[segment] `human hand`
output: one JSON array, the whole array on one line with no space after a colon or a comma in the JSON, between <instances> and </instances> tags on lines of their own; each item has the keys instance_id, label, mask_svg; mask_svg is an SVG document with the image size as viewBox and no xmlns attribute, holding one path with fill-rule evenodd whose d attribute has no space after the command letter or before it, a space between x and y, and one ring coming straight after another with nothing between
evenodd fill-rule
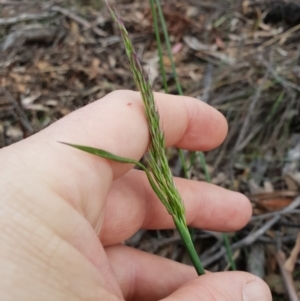
<instances>
[{"instance_id":1,"label":"human hand","mask_svg":"<svg viewBox=\"0 0 300 301\"><path fill-rule=\"evenodd\" d=\"M149 142L148 127L139 93L128 91L117 91L67 116L34 136L1 150L0 155L1 172L0 177L0 230L0 292L2 301L81 300L163 300L167 301L184 300L194 301L209 300L252 301L271 300L270 292L264 282L251 274L240 272L209 273L198 278L194 268L122 245L123 241L129 238L140 228L151 229L174 228L173 221L152 190L143 171L133 170L131 165L113 162L61 145L57 141L81 144L103 149L120 156L139 160L146 151ZM167 146L175 146L191 150L208 150L218 146L224 139L227 133L227 124L223 116L211 107L192 98L167 95L156 93L155 97L161 118ZM216 231L234 231L246 224L251 214L250 202L242 195L210 184L182 179L174 179L185 204L188 225Z\"/></svg>"}]
</instances>

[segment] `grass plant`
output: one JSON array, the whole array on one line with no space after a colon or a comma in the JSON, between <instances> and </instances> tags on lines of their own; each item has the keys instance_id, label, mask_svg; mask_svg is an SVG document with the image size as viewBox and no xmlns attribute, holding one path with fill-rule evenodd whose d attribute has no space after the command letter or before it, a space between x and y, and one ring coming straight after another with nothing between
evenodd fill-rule
<instances>
[{"instance_id":1,"label":"grass plant","mask_svg":"<svg viewBox=\"0 0 300 301\"><path fill-rule=\"evenodd\" d=\"M118 26L124 43L126 52L134 79L136 86L140 92L142 97L149 126L150 138L149 156L147 158L148 168L141 163L135 160L121 157L103 150L87 146L65 143L70 146L97 156L122 163L128 163L135 164L145 171L152 188L167 210L172 217L175 225L187 249L189 255L198 275L201 275L205 273L192 241L186 221L184 204L174 182L168 162L165 150L164 134L161 128L159 116L155 103L153 92L149 81L145 75L136 54L126 29L123 23L115 11L110 8L107 4L109 10L114 20Z\"/></svg>"},{"instance_id":2,"label":"grass plant","mask_svg":"<svg viewBox=\"0 0 300 301\"><path fill-rule=\"evenodd\" d=\"M179 95L183 95L183 91L176 71L176 67L172 52L172 50L169 36L165 19L163 14L161 5L159 0L150 0L151 9L158 51L160 66L163 82L164 89L167 94L168 92L168 86L166 77L166 73L163 62L162 51L162 45L160 37L158 21L157 12L166 43L168 56L171 63L172 74L175 80L177 91ZM232 270L236 270L236 266L233 257L228 236L226 233L223 233L223 239L227 254L230 265ZM204 152L196 152L200 160L201 165L204 172L205 176L207 182L211 182L211 178L207 168ZM188 170L185 159L183 151L179 148L179 155L182 163L182 167L184 172L184 176L188 179ZM194 155L192 154L190 159L194 160ZM193 235L193 231L191 228L190 231L191 235ZM193 163L191 162L190 167Z\"/></svg>"}]
</instances>

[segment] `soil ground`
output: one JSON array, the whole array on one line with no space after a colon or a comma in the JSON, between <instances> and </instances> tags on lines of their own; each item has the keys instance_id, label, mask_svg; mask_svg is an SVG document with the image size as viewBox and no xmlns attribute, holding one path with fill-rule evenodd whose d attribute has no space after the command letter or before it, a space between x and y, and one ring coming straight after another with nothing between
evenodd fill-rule
<instances>
[{"instance_id":1,"label":"soil ground","mask_svg":"<svg viewBox=\"0 0 300 301\"><path fill-rule=\"evenodd\" d=\"M235 233L228 233L238 269L249 271L265 279L272 289L274 300L291 300L292 289L300 296L299 226L300 154L300 103L299 99L300 83L300 5L296 2L252 0L246 1L221 0L161 1L171 40L171 44L177 72L185 94L206 102L222 112L229 122L229 136L221 147L206 154L206 163L213 183L245 193L253 203L253 218L245 228ZM117 89L135 89L118 30L101 0L51 0L47 1L21 0L0 0L0 147L5 147L33 134L73 111ZM163 92L156 42L149 2L140 0L130 1L123 0L114 2L135 46L140 60L145 70L149 70L154 90ZM190 264L188 257L175 231L145 231L141 230L126 243L135 247ZM212 271L229 269L221 234L200 230L193 230L194 240L205 267ZM205 181L205 176L198 156L184 151L186 162L193 162L186 175L190 178ZM178 94L165 44L163 48L163 62L166 69L170 94ZM177 150L169 149L168 154L174 175L185 176ZM287 277L280 267L282 261L291 277Z\"/></svg>"}]
</instances>

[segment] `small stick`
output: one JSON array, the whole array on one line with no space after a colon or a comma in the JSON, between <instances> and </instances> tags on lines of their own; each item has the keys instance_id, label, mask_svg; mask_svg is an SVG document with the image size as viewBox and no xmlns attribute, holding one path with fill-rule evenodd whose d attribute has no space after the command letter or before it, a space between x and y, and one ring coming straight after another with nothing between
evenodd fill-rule
<instances>
[{"instance_id":1,"label":"small stick","mask_svg":"<svg viewBox=\"0 0 300 301\"><path fill-rule=\"evenodd\" d=\"M279 75L278 75L276 71L271 64L271 63L261 59L260 57L260 62L266 67L273 76L285 89L289 91L290 89L288 88L292 88L298 91L300 91L300 87L297 85L285 79Z\"/></svg>"},{"instance_id":2,"label":"small stick","mask_svg":"<svg viewBox=\"0 0 300 301\"><path fill-rule=\"evenodd\" d=\"M201 97L201 100L206 103L208 103L210 96L210 92L213 91L212 86L212 81L213 65L210 63L209 63L206 69L204 74L203 87L203 93Z\"/></svg>"},{"instance_id":3,"label":"small stick","mask_svg":"<svg viewBox=\"0 0 300 301\"><path fill-rule=\"evenodd\" d=\"M280 215L276 215L270 220L262 227L256 231L248 235L248 236L241 240L231 245L231 250L235 250L244 246L248 246L252 244L261 236L268 230L280 219ZM205 267L213 263L226 254L226 248L222 247L219 252L213 255L209 258L205 260L205 261L200 258L204 267Z\"/></svg>"},{"instance_id":4,"label":"small stick","mask_svg":"<svg viewBox=\"0 0 300 301\"><path fill-rule=\"evenodd\" d=\"M22 124L29 134L33 134L34 132L34 130L31 124L23 110L15 99L10 93L9 91L8 91L4 88L1 89L7 99L13 104L14 108L20 119L21 124Z\"/></svg>"},{"instance_id":5,"label":"small stick","mask_svg":"<svg viewBox=\"0 0 300 301\"><path fill-rule=\"evenodd\" d=\"M59 6L52 6L50 9L55 12L58 12L62 14L75 21L81 25L86 29L92 29L94 33L98 35L99 36L104 37L108 34L99 28L95 27L89 22L83 18L71 11L66 9Z\"/></svg>"},{"instance_id":6,"label":"small stick","mask_svg":"<svg viewBox=\"0 0 300 301\"><path fill-rule=\"evenodd\" d=\"M18 1L4 0L0 0L0 4L3 5L28 5L33 3L29 1L20 1L22 2Z\"/></svg>"},{"instance_id":7,"label":"small stick","mask_svg":"<svg viewBox=\"0 0 300 301\"><path fill-rule=\"evenodd\" d=\"M24 13L14 17L6 18L0 18L0 26L7 25L12 25L19 22L28 21L39 20L47 18L54 16L54 13L44 12L39 14L34 14Z\"/></svg>"},{"instance_id":8,"label":"small stick","mask_svg":"<svg viewBox=\"0 0 300 301\"><path fill-rule=\"evenodd\" d=\"M240 132L237 140L235 144L233 152L234 154L239 151L240 151L240 145L242 144L242 140L245 136L250 124L251 118L253 114L254 110L259 99L260 99L264 84L267 79L269 74L269 70L267 70L259 86L256 91L256 93L253 97L250 105L248 111L248 113L243 124L242 128Z\"/></svg>"},{"instance_id":9,"label":"small stick","mask_svg":"<svg viewBox=\"0 0 300 301\"><path fill-rule=\"evenodd\" d=\"M248 56L256 53L261 51L266 47L271 45L284 37L286 37L290 35L292 33L300 29L300 24L299 24L292 28L291 28L285 32L284 32L273 38L272 38L264 43L260 46L247 52L242 55L241 54L241 58L244 58Z\"/></svg>"},{"instance_id":10,"label":"small stick","mask_svg":"<svg viewBox=\"0 0 300 301\"><path fill-rule=\"evenodd\" d=\"M285 269L284 264L284 255L282 251L280 250L275 253L275 254L277 262L279 266L280 270L283 280L284 285L290 301L299 301L296 291L291 273Z\"/></svg>"}]
</instances>

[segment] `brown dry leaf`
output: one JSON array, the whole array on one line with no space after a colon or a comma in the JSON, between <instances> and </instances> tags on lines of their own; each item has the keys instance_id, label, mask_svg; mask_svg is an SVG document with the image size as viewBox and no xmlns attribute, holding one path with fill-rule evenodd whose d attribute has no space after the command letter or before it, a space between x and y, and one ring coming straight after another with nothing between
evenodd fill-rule
<instances>
[{"instance_id":1,"label":"brown dry leaf","mask_svg":"<svg viewBox=\"0 0 300 301\"><path fill-rule=\"evenodd\" d=\"M57 105L59 101L55 99L50 99L46 101L45 100L45 105L53 107L57 106Z\"/></svg>"},{"instance_id":2,"label":"brown dry leaf","mask_svg":"<svg viewBox=\"0 0 300 301\"><path fill-rule=\"evenodd\" d=\"M28 110L37 111L39 111L48 112L49 110L50 109L46 107L41 104L29 104L24 107Z\"/></svg>"},{"instance_id":3,"label":"brown dry leaf","mask_svg":"<svg viewBox=\"0 0 300 301\"><path fill-rule=\"evenodd\" d=\"M93 58L91 61L91 65L88 71L88 75L90 80L91 80L97 77L98 73L99 73L99 69L100 61L98 58Z\"/></svg>"},{"instance_id":4,"label":"brown dry leaf","mask_svg":"<svg viewBox=\"0 0 300 301\"><path fill-rule=\"evenodd\" d=\"M269 211L275 211L280 210L289 205L292 201L292 199L290 198L270 198L272 199L263 200L259 202L259 205L263 207Z\"/></svg>"},{"instance_id":5,"label":"brown dry leaf","mask_svg":"<svg viewBox=\"0 0 300 301\"><path fill-rule=\"evenodd\" d=\"M108 56L108 61L111 68L114 68L116 65L116 58L113 56Z\"/></svg>"},{"instance_id":6,"label":"brown dry leaf","mask_svg":"<svg viewBox=\"0 0 300 301\"><path fill-rule=\"evenodd\" d=\"M23 84L17 84L16 87L18 92L22 93L20 94L25 94L27 91L27 85Z\"/></svg>"},{"instance_id":7,"label":"brown dry leaf","mask_svg":"<svg viewBox=\"0 0 300 301\"><path fill-rule=\"evenodd\" d=\"M244 0L242 3L242 10L243 14L247 16L252 14L253 12L253 7L249 4L251 4L251 2L247 0Z\"/></svg>"},{"instance_id":8,"label":"brown dry leaf","mask_svg":"<svg viewBox=\"0 0 300 301\"><path fill-rule=\"evenodd\" d=\"M289 257L286 261L284 265L285 269L290 272L292 273L294 270L295 265L300 251L300 233L299 231L297 238L296 243Z\"/></svg>"},{"instance_id":9,"label":"brown dry leaf","mask_svg":"<svg viewBox=\"0 0 300 301\"><path fill-rule=\"evenodd\" d=\"M6 134L6 135L14 141L18 141L22 139L23 137L23 132L19 126L11 126L7 129Z\"/></svg>"},{"instance_id":10,"label":"brown dry leaf","mask_svg":"<svg viewBox=\"0 0 300 301\"><path fill-rule=\"evenodd\" d=\"M251 195L250 194L250 199L257 204L257 207L269 211L276 211L282 209L287 206L292 202L294 197L298 196L298 192L286 190L281 191L267 192L255 193Z\"/></svg>"},{"instance_id":11,"label":"brown dry leaf","mask_svg":"<svg viewBox=\"0 0 300 301\"><path fill-rule=\"evenodd\" d=\"M183 44L181 43L176 43L172 48L172 53L173 55L176 54L182 50L183 46Z\"/></svg>"},{"instance_id":12,"label":"brown dry leaf","mask_svg":"<svg viewBox=\"0 0 300 301\"><path fill-rule=\"evenodd\" d=\"M165 67L171 67L171 62L168 56L163 56L163 63ZM180 52L175 55L173 57L175 64L177 64L182 60L183 56L182 57L181 52Z\"/></svg>"},{"instance_id":13,"label":"brown dry leaf","mask_svg":"<svg viewBox=\"0 0 300 301\"><path fill-rule=\"evenodd\" d=\"M215 42L218 47L218 48L223 49L225 49L225 45L223 41L220 37L216 37L215 40Z\"/></svg>"},{"instance_id":14,"label":"brown dry leaf","mask_svg":"<svg viewBox=\"0 0 300 301\"><path fill-rule=\"evenodd\" d=\"M39 61L36 63L36 67L37 67L39 71L44 72L50 69L51 69L51 65L48 62L44 61Z\"/></svg>"},{"instance_id":15,"label":"brown dry leaf","mask_svg":"<svg viewBox=\"0 0 300 301\"><path fill-rule=\"evenodd\" d=\"M266 181L268 180L264 181L263 186L264 184L264 190L267 194L267 192L270 193L274 192L274 188L272 182L270 181Z\"/></svg>"},{"instance_id":16,"label":"brown dry leaf","mask_svg":"<svg viewBox=\"0 0 300 301\"><path fill-rule=\"evenodd\" d=\"M10 72L9 74L9 78L10 77L14 79L16 83L26 83L32 81L32 77L30 75L26 74L21 74L14 72Z\"/></svg>"},{"instance_id":17,"label":"brown dry leaf","mask_svg":"<svg viewBox=\"0 0 300 301\"><path fill-rule=\"evenodd\" d=\"M71 114L71 110L70 110L67 108L63 108L58 111L64 116L69 114L70 112Z\"/></svg>"},{"instance_id":18,"label":"brown dry leaf","mask_svg":"<svg viewBox=\"0 0 300 301\"><path fill-rule=\"evenodd\" d=\"M163 62L164 66L169 67L171 66L171 64L170 60L168 56L163 56Z\"/></svg>"},{"instance_id":19,"label":"brown dry leaf","mask_svg":"<svg viewBox=\"0 0 300 301\"><path fill-rule=\"evenodd\" d=\"M71 21L70 24L70 32L75 35L78 35L79 31L79 27L77 22L73 21Z\"/></svg>"},{"instance_id":20,"label":"brown dry leaf","mask_svg":"<svg viewBox=\"0 0 300 301\"><path fill-rule=\"evenodd\" d=\"M39 93L35 93L37 94L33 94L26 97L21 100L22 105L25 107L31 104L41 96L41 94Z\"/></svg>"},{"instance_id":21,"label":"brown dry leaf","mask_svg":"<svg viewBox=\"0 0 300 301\"><path fill-rule=\"evenodd\" d=\"M266 245L266 271L267 269L266 274L275 274L275 272L277 268L277 261L275 256L276 248L274 245ZM268 232L269 236L273 237L274 239L274 232L270 232L272 231Z\"/></svg>"}]
</instances>

